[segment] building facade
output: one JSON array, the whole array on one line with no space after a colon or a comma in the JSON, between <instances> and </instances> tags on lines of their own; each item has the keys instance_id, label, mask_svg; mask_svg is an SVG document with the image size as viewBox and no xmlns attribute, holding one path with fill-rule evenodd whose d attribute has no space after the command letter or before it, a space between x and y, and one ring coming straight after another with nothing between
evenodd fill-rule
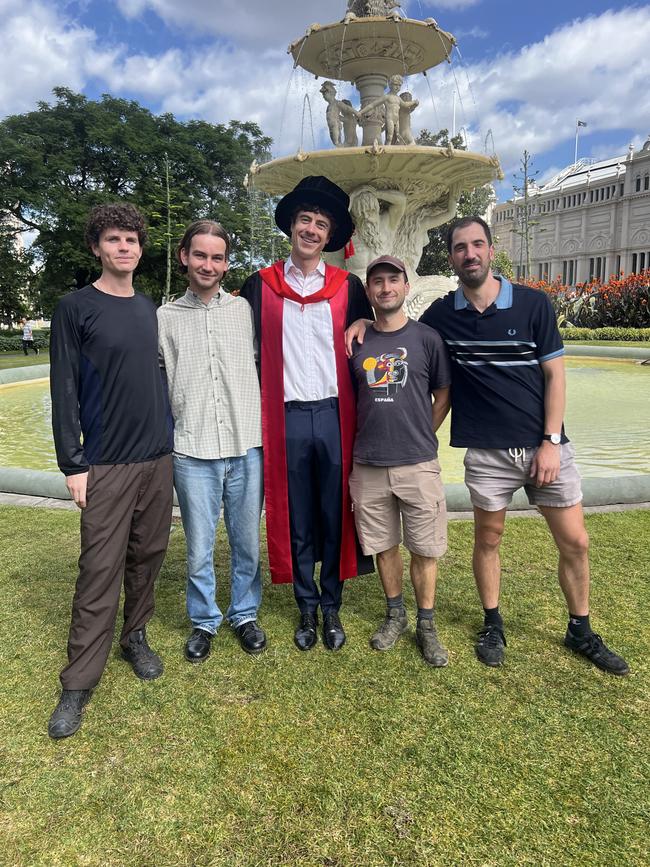
<instances>
[{"instance_id":1,"label":"building facade","mask_svg":"<svg viewBox=\"0 0 650 867\"><path fill-rule=\"evenodd\" d=\"M602 161L582 160L568 167L543 186L530 184L528 190L528 238L530 269L528 274L523 196L495 206L490 222L498 248L506 250L512 259L516 277L553 280L559 277L566 286L596 278L606 282L611 275L638 273L650 267L650 137L636 154L631 145L627 155Z\"/></svg>"}]
</instances>

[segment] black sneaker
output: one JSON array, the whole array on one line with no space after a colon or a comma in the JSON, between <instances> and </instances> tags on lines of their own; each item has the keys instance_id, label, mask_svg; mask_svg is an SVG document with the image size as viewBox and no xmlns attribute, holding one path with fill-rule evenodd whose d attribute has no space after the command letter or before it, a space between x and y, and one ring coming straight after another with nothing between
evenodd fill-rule
<instances>
[{"instance_id":1,"label":"black sneaker","mask_svg":"<svg viewBox=\"0 0 650 867\"><path fill-rule=\"evenodd\" d=\"M592 631L585 636L581 637L574 636L568 628L564 640L565 646L575 652L585 657L598 668L618 676L629 674L629 666L623 658L608 648L604 643L600 635Z\"/></svg>"},{"instance_id":2,"label":"black sneaker","mask_svg":"<svg viewBox=\"0 0 650 867\"><path fill-rule=\"evenodd\" d=\"M477 657L481 662L489 666L496 667L502 665L504 657L504 649L507 644L503 630L501 627L495 624L483 626L479 631L475 649Z\"/></svg>"},{"instance_id":3,"label":"black sneaker","mask_svg":"<svg viewBox=\"0 0 650 867\"><path fill-rule=\"evenodd\" d=\"M51 738L58 739L68 737L76 733L81 726L82 712L90 698L92 690L88 689L82 690L70 690L64 689L57 706L51 715L48 726L48 733Z\"/></svg>"},{"instance_id":4,"label":"black sneaker","mask_svg":"<svg viewBox=\"0 0 650 867\"><path fill-rule=\"evenodd\" d=\"M126 649L122 648L122 658L130 662L137 677L143 680L152 680L163 674L163 666L161 658L148 646L145 629L133 631L128 637L128 645Z\"/></svg>"}]
</instances>

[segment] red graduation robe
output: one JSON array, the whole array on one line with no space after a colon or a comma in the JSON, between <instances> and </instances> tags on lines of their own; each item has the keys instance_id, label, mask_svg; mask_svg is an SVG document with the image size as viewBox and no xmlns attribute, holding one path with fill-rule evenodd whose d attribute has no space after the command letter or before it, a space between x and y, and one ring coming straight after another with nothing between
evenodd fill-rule
<instances>
[{"instance_id":1,"label":"red graduation robe","mask_svg":"<svg viewBox=\"0 0 650 867\"><path fill-rule=\"evenodd\" d=\"M262 427L268 556L273 583L289 583L293 581L290 535L284 405L283 352L282 344L284 299L297 296L286 283L284 276L284 263L280 261L258 273L261 279L261 322L263 337L261 341L262 401ZM349 370L344 341L348 301L348 272L326 265L325 287L318 293L319 301L306 303L329 303L332 313L341 436L342 470L342 537L340 557L340 576L341 580L372 570L372 565L364 568L358 560L357 544L348 481L352 466L352 456L356 425L355 397Z\"/></svg>"}]
</instances>

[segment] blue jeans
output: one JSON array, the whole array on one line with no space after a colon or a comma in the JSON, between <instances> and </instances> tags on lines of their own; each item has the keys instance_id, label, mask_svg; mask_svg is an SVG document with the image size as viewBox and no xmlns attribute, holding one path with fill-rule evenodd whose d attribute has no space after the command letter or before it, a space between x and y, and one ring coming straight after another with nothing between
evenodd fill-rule
<instances>
[{"instance_id":1,"label":"blue jeans","mask_svg":"<svg viewBox=\"0 0 650 867\"><path fill-rule=\"evenodd\" d=\"M225 617L233 627L256 619L261 599L260 548L260 520L263 496L263 468L261 448L253 448L241 457L209 460L174 454L174 483L178 497L187 544L187 612L194 628L200 628L212 634L216 633L224 617L216 602L216 580L213 557L216 530L223 500L225 522L231 549L231 602Z\"/></svg>"}]
</instances>

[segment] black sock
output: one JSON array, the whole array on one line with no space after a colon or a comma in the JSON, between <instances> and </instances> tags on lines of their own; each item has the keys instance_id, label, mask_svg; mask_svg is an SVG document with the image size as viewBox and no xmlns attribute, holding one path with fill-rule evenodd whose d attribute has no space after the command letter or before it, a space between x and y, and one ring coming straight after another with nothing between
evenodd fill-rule
<instances>
[{"instance_id":1,"label":"black sock","mask_svg":"<svg viewBox=\"0 0 650 867\"><path fill-rule=\"evenodd\" d=\"M493 608L484 608L484 626L497 626L502 629L503 627L503 622L498 605Z\"/></svg>"},{"instance_id":2,"label":"black sock","mask_svg":"<svg viewBox=\"0 0 650 867\"><path fill-rule=\"evenodd\" d=\"M386 596L387 606L390 609L403 609L404 607L403 594L401 593L393 597Z\"/></svg>"},{"instance_id":3,"label":"black sock","mask_svg":"<svg viewBox=\"0 0 650 867\"><path fill-rule=\"evenodd\" d=\"M418 607L417 613L417 617L418 621L422 620L426 620L433 621L434 613L434 608L422 608Z\"/></svg>"},{"instance_id":4,"label":"black sock","mask_svg":"<svg viewBox=\"0 0 650 867\"><path fill-rule=\"evenodd\" d=\"M571 633L576 637L583 637L588 635L592 632L589 620L589 615L576 615L569 613L569 622L568 627Z\"/></svg>"}]
</instances>

